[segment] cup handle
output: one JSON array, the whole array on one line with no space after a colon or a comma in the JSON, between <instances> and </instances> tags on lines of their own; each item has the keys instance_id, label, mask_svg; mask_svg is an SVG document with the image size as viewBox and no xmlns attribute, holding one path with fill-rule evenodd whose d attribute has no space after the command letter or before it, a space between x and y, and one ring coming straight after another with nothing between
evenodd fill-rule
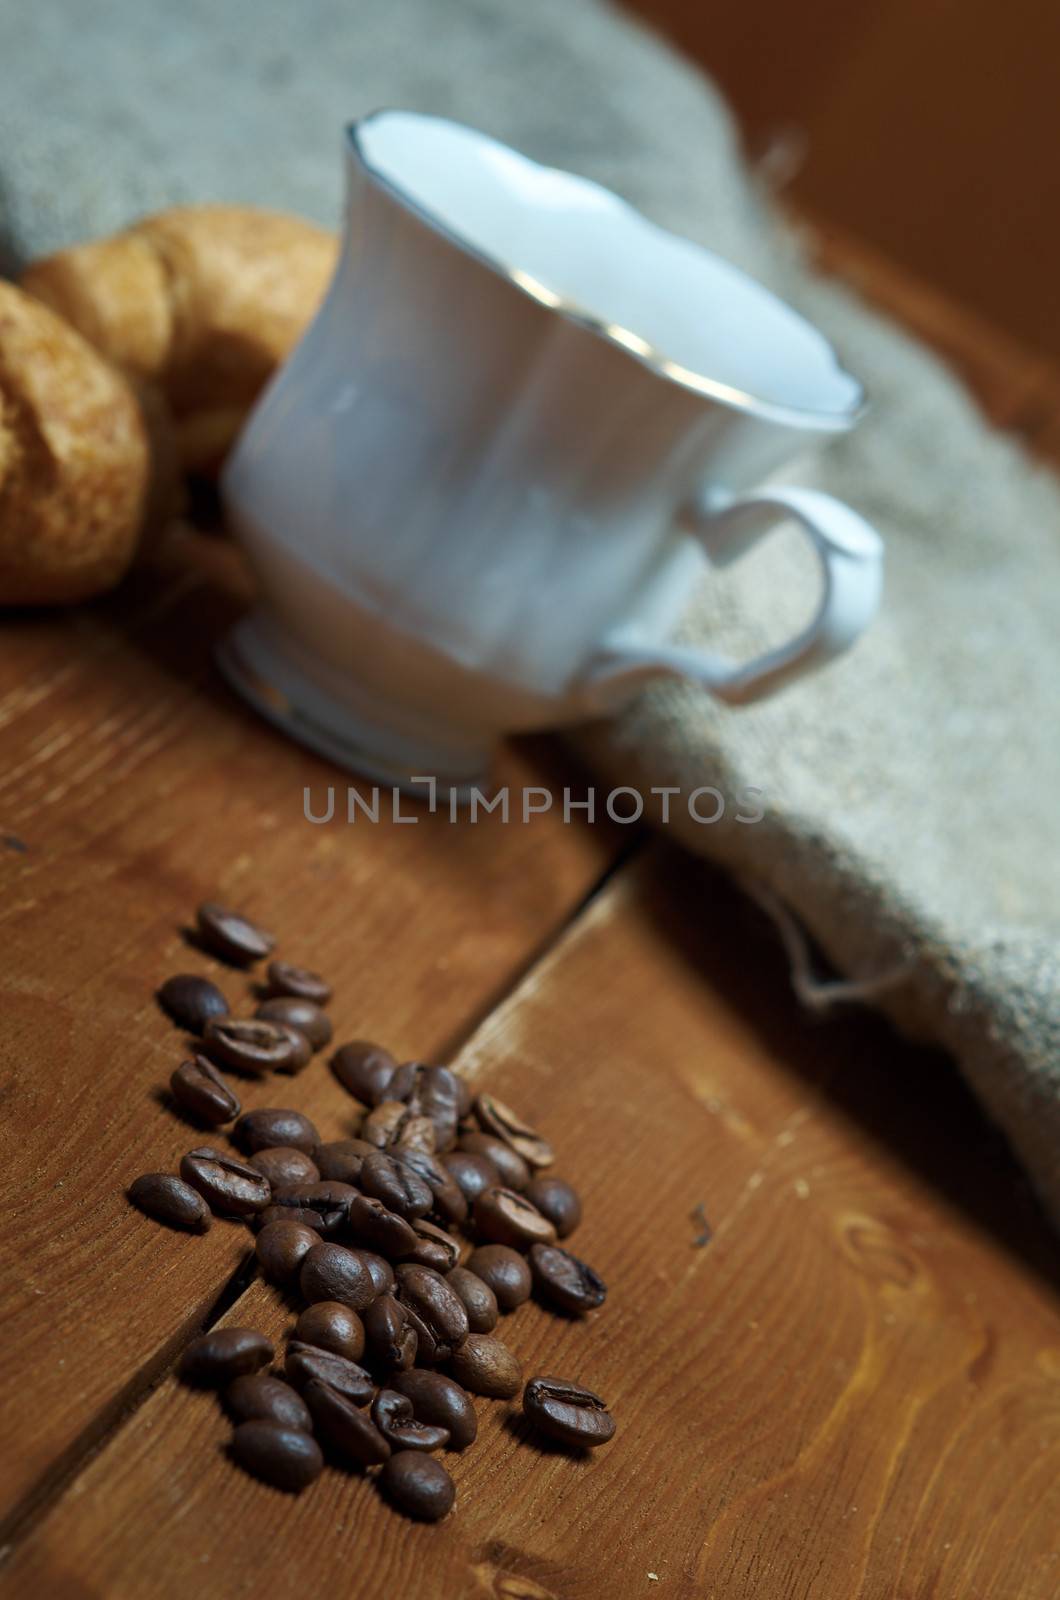
<instances>
[{"instance_id":1,"label":"cup handle","mask_svg":"<svg viewBox=\"0 0 1060 1600\"><path fill-rule=\"evenodd\" d=\"M822 588L819 606L810 624L790 641L746 663L736 663L710 651L674 644L640 646L619 641L604 645L590 665L581 685L594 712L609 713L647 682L660 677L678 677L697 682L722 701L738 706L763 697L848 649L872 619L878 607L882 584L883 544L878 534L858 513L826 493L806 488L771 487L725 503L719 508L706 504L687 507L681 519L701 544L712 565L721 567L739 558L779 520L796 520L808 537L820 563Z\"/></svg>"}]
</instances>

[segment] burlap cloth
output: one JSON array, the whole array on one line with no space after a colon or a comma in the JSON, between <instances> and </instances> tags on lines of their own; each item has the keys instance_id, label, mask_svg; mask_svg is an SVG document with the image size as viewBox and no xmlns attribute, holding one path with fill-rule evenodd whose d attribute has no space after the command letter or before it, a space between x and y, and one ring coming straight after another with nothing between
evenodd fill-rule
<instances>
[{"instance_id":1,"label":"burlap cloth","mask_svg":"<svg viewBox=\"0 0 1060 1600\"><path fill-rule=\"evenodd\" d=\"M340 124L382 103L442 112L478 124L539 158L576 168L616 188L657 219L708 244L778 289L819 321L872 394L872 412L857 434L787 476L829 487L874 520L889 545L885 612L853 654L773 701L733 713L682 687L650 692L615 725L591 730L582 743L609 778L641 786L713 784L729 795L750 783L765 791L766 817L755 826L693 824L675 803L671 827L790 913L785 931L806 998L828 1003L805 970L799 928L808 929L838 973L899 1023L947 1046L1026 1164L1047 1206L1060 1219L1060 863L1056 822L1060 780L1060 497L1052 481L983 424L958 386L931 357L837 288L813 280L741 170L728 114L706 81L638 28L592 0L282 0L96 0L90 8L59 0L0 0L0 199L4 264L122 224L140 212L178 201L225 198L296 209L333 224L341 207ZM806 601L804 571L785 535L696 594L685 634L746 651L785 630Z\"/></svg>"}]
</instances>

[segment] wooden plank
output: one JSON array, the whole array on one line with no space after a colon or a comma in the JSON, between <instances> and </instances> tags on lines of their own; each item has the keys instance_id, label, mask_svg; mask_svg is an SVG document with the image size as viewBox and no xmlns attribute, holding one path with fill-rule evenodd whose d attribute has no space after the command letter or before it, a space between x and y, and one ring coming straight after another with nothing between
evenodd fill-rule
<instances>
[{"instance_id":1,"label":"wooden plank","mask_svg":"<svg viewBox=\"0 0 1060 1600\"><path fill-rule=\"evenodd\" d=\"M176 970L219 972L217 964L185 944L180 929L203 897L239 904L281 934L283 954L327 971L337 984L334 1018L339 1037L383 1035L398 1052L436 1058L466 1034L558 930L629 839L629 830L565 825L557 811L522 827L491 816L457 829L441 813L398 824L383 804L381 824L344 825L341 798L333 824L315 827L303 817L303 785L319 796L342 775L277 734L235 700L210 665L211 645L245 601L246 587L232 549L184 530L160 562L102 605L68 614L10 619L0 697L0 923L6 1124L5 1333L8 1372L33 1379L4 1385L2 1436L20 1443L0 1454L0 1505L18 1517L67 1472L201 1321L247 1255L246 1233L223 1225L196 1242L138 1221L122 1196L125 1185L142 1170L168 1169L202 1136L160 1106L159 1095L186 1044L153 1003L155 986ZM245 1088L245 1105L299 1102L332 1136L342 1133L349 1113L324 1067L313 1066L295 1085L279 1078ZM555 782L555 754L543 741L506 754L501 778L515 786ZM226 971L219 981L232 1000L250 1006L249 981ZM122 1319L135 1307L132 1336Z\"/></svg>"},{"instance_id":2,"label":"wooden plank","mask_svg":"<svg viewBox=\"0 0 1060 1600\"><path fill-rule=\"evenodd\" d=\"M331 1470L295 1503L243 1476L222 1457L228 1428L214 1401L166 1379L15 1552L6 1576L9 1592L131 1600L235 1596L267 1582L273 1600L338 1593L580 1600L653 1594L723 1600L1002 1600L1049 1600L1056 1594L1060 1492L1060 1307L1047 1282L1057 1258L1017 1176L944 1061L900 1045L881 1024L861 1017L820 1026L796 1012L770 931L713 876L654 856L620 875L462 1053L462 1069L536 1117L587 1200L577 1245L611 1283L609 1303L585 1324L558 1322L527 1305L505 1327L527 1368L581 1377L609 1398L620 1426L615 1442L587 1462L537 1450L508 1406L483 1404L481 1439L456 1465L458 1509L441 1528L415 1528L383 1507L368 1484ZM290 1319L270 1290L256 1282L228 1317L280 1330ZM699 1249L693 1212L703 1203L714 1233Z\"/></svg>"}]
</instances>

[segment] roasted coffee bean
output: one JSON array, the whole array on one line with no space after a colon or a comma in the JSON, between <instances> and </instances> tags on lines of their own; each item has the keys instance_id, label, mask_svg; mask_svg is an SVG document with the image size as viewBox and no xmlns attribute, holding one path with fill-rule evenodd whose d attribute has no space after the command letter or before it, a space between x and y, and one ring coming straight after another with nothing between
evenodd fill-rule
<instances>
[{"instance_id":1,"label":"roasted coffee bean","mask_svg":"<svg viewBox=\"0 0 1060 1600\"><path fill-rule=\"evenodd\" d=\"M129 1187L128 1196L134 1205L157 1221L172 1227L199 1232L208 1231L212 1220L210 1209L202 1193L181 1178L168 1173L148 1173L137 1178Z\"/></svg>"},{"instance_id":2,"label":"roasted coffee bean","mask_svg":"<svg viewBox=\"0 0 1060 1600\"><path fill-rule=\"evenodd\" d=\"M294 1147L280 1146L261 1150L249 1157L249 1164L264 1175L275 1188L317 1182L320 1176L316 1163L304 1152Z\"/></svg>"},{"instance_id":3,"label":"roasted coffee bean","mask_svg":"<svg viewBox=\"0 0 1060 1600\"><path fill-rule=\"evenodd\" d=\"M367 1265L358 1251L333 1243L321 1242L308 1252L302 1265L299 1281L302 1295L310 1304L327 1300L339 1301L359 1312L365 1309L375 1297L376 1291Z\"/></svg>"},{"instance_id":4,"label":"roasted coffee bean","mask_svg":"<svg viewBox=\"0 0 1060 1600\"><path fill-rule=\"evenodd\" d=\"M319 1180L314 1181L282 1185L273 1190L273 1203L294 1207L303 1206L318 1210L323 1214L338 1210L345 1216L353 1200L358 1197L358 1192L353 1186L333 1180Z\"/></svg>"},{"instance_id":5,"label":"roasted coffee bean","mask_svg":"<svg viewBox=\"0 0 1060 1600\"><path fill-rule=\"evenodd\" d=\"M270 994L276 997L287 996L310 1001L319 1006L324 1006L331 1000L332 988L318 973L278 960L272 960L267 967L267 981Z\"/></svg>"},{"instance_id":6,"label":"roasted coffee bean","mask_svg":"<svg viewBox=\"0 0 1060 1600\"><path fill-rule=\"evenodd\" d=\"M447 1273L447 1281L459 1296L467 1311L470 1330L477 1333L489 1333L496 1327L499 1317L498 1303L494 1292L484 1280L468 1268L456 1266ZM516 1257L520 1264L526 1266L521 1257ZM499 1250L504 1247L486 1247Z\"/></svg>"},{"instance_id":7,"label":"roasted coffee bean","mask_svg":"<svg viewBox=\"0 0 1060 1600\"><path fill-rule=\"evenodd\" d=\"M443 1164L443 1159L435 1154L420 1151L395 1148L389 1152L396 1161L416 1174L432 1191L432 1211L444 1225L459 1225L466 1220L468 1212L467 1202L453 1176Z\"/></svg>"},{"instance_id":8,"label":"roasted coffee bean","mask_svg":"<svg viewBox=\"0 0 1060 1600\"><path fill-rule=\"evenodd\" d=\"M365 1155L376 1152L376 1147L360 1139L346 1139L320 1144L313 1154L322 1178L337 1180L353 1185L357 1185Z\"/></svg>"},{"instance_id":9,"label":"roasted coffee bean","mask_svg":"<svg viewBox=\"0 0 1060 1600\"><path fill-rule=\"evenodd\" d=\"M524 1189L530 1178L530 1170L527 1164L516 1151L492 1135L476 1131L461 1133L458 1142L458 1148L461 1152L484 1156L492 1162L500 1174L500 1181L504 1186L520 1191Z\"/></svg>"},{"instance_id":10,"label":"roasted coffee bean","mask_svg":"<svg viewBox=\"0 0 1060 1600\"><path fill-rule=\"evenodd\" d=\"M457 1149L442 1157L447 1169L463 1194L466 1205L470 1205L484 1189L502 1185L502 1177L495 1164L488 1157Z\"/></svg>"},{"instance_id":11,"label":"roasted coffee bean","mask_svg":"<svg viewBox=\"0 0 1060 1600\"><path fill-rule=\"evenodd\" d=\"M314 1231L318 1237L314 1242L319 1242L319 1237L326 1235L330 1237L335 1231L334 1227L329 1227L325 1215L311 1208L288 1206L272 1203L254 1218L255 1224L262 1230L276 1223L295 1223ZM336 1225L345 1223L347 1213L343 1211L331 1213Z\"/></svg>"},{"instance_id":12,"label":"roasted coffee bean","mask_svg":"<svg viewBox=\"0 0 1060 1600\"><path fill-rule=\"evenodd\" d=\"M306 1383L303 1393L319 1435L341 1460L366 1468L386 1462L390 1455L390 1446L371 1420L345 1395L324 1382L313 1379Z\"/></svg>"},{"instance_id":13,"label":"roasted coffee bean","mask_svg":"<svg viewBox=\"0 0 1060 1600\"><path fill-rule=\"evenodd\" d=\"M310 1305L300 1316L294 1329L294 1340L331 1351L354 1362L359 1362L365 1350L365 1328L358 1313L349 1306L336 1301L320 1301Z\"/></svg>"},{"instance_id":14,"label":"roasted coffee bean","mask_svg":"<svg viewBox=\"0 0 1060 1600\"><path fill-rule=\"evenodd\" d=\"M483 1191L477 1198L472 1211L476 1231L485 1241L525 1249L536 1243L552 1243L556 1237L555 1227L521 1194L508 1188L497 1187Z\"/></svg>"},{"instance_id":15,"label":"roasted coffee bean","mask_svg":"<svg viewBox=\"0 0 1060 1600\"><path fill-rule=\"evenodd\" d=\"M271 1281L286 1287L297 1283L302 1263L311 1248L320 1242L318 1234L314 1229L299 1222L280 1220L270 1222L258 1233L255 1244L256 1255L265 1275Z\"/></svg>"},{"instance_id":16,"label":"roasted coffee bean","mask_svg":"<svg viewBox=\"0 0 1060 1600\"><path fill-rule=\"evenodd\" d=\"M272 935L242 916L208 901L199 906L197 912L198 933L203 944L227 961L242 967L269 956L276 942Z\"/></svg>"},{"instance_id":17,"label":"roasted coffee bean","mask_svg":"<svg viewBox=\"0 0 1060 1600\"><path fill-rule=\"evenodd\" d=\"M466 1340L469 1332L467 1313L458 1295L436 1270L414 1264L399 1264L396 1273L399 1297L410 1311L419 1339L419 1359L430 1365L443 1361Z\"/></svg>"},{"instance_id":18,"label":"roasted coffee bean","mask_svg":"<svg viewBox=\"0 0 1060 1600\"><path fill-rule=\"evenodd\" d=\"M355 1405L367 1404L374 1392L375 1386L370 1375L358 1364L336 1353L291 1339L286 1350L285 1368L287 1379L302 1392L310 1381L317 1381L343 1395Z\"/></svg>"},{"instance_id":19,"label":"roasted coffee bean","mask_svg":"<svg viewBox=\"0 0 1060 1600\"><path fill-rule=\"evenodd\" d=\"M397 1127L392 1143L395 1148L415 1152L434 1153L439 1143L435 1125L431 1118L421 1115L410 1113Z\"/></svg>"},{"instance_id":20,"label":"roasted coffee bean","mask_svg":"<svg viewBox=\"0 0 1060 1600\"><path fill-rule=\"evenodd\" d=\"M232 1454L239 1465L249 1473L274 1487L290 1492L299 1492L315 1480L323 1469L323 1458L319 1445L309 1432L267 1420L251 1420L239 1424L234 1431L232 1441Z\"/></svg>"},{"instance_id":21,"label":"roasted coffee bean","mask_svg":"<svg viewBox=\"0 0 1060 1600\"><path fill-rule=\"evenodd\" d=\"M260 1020L227 1017L210 1019L204 1031L203 1050L218 1065L254 1076L261 1076L270 1071L289 1069L294 1057L294 1045L285 1031L275 1024Z\"/></svg>"},{"instance_id":22,"label":"roasted coffee bean","mask_svg":"<svg viewBox=\"0 0 1060 1600\"><path fill-rule=\"evenodd\" d=\"M453 1354L449 1362L450 1370L456 1381L473 1393L492 1398L510 1398L519 1392L522 1382L522 1371L520 1362L511 1350L497 1338L483 1334L470 1334L464 1343Z\"/></svg>"},{"instance_id":23,"label":"roasted coffee bean","mask_svg":"<svg viewBox=\"0 0 1060 1600\"><path fill-rule=\"evenodd\" d=\"M488 1094L479 1094L474 1101L474 1114L482 1131L496 1137L516 1151L531 1168L548 1167L554 1160L554 1154L550 1145L503 1102Z\"/></svg>"},{"instance_id":24,"label":"roasted coffee bean","mask_svg":"<svg viewBox=\"0 0 1060 1600\"><path fill-rule=\"evenodd\" d=\"M403 1259L433 1268L444 1275L460 1263L461 1244L454 1236L423 1218L417 1218L411 1223L418 1240L416 1247Z\"/></svg>"},{"instance_id":25,"label":"roasted coffee bean","mask_svg":"<svg viewBox=\"0 0 1060 1600\"><path fill-rule=\"evenodd\" d=\"M398 1373L391 1381L391 1386L411 1401L416 1419L449 1430L448 1449L462 1450L475 1441L477 1434L477 1415L466 1391L453 1380L437 1372L419 1369Z\"/></svg>"},{"instance_id":26,"label":"roasted coffee bean","mask_svg":"<svg viewBox=\"0 0 1060 1600\"><path fill-rule=\"evenodd\" d=\"M211 1331L192 1340L184 1351L180 1364L181 1375L188 1381L203 1386L222 1386L245 1374L255 1372L272 1361L274 1352L272 1342L257 1330L245 1327L228 1327Z\"/></svg>"},{"instance_id":27,"label":"roasted coffee bean","mask_svg":"<svg viewBox=\"0 0 1060 1600\"><path fill-rule=\"evenodd\" d=\"M532 1287L532 1275L526 1259L510 1247L499 1245L485 1245L473 1251L466 1264L467 1268L481 1279L492 1291L501 1310L507 1312L512 1311L529 1299Z\"/></svg>"},{"instance_id":28,"label":"roasted coffee bean","mask_svg":"<svg viewBox=\"0 0 1060 1600\"><path fill-rule=\"evenodd\" d=\"M180 1176L200 1193L215 1214L233 1216L249 1216L264 1210L270 1203L271 1187L267 1178L237 1158L211 1147L199 1147L187 1153L180 1162Z\"/></svg>"},{"instance_id":29,"label":"roasted coffee bean","mask_svg":"<svg viewBox=\"0 0 1060 1600\"><path fill-rule=\"evenodd\" d=\"M554 1306L569 1313L583 1313L603 1305L607 1292L606 1285L591 1267L569 1252L555 1245L534 1245L528 1253L535 1286L540 1296Z\"/></svg>"},{"instance_id":30,"label":"roasted coffee bean","mask_svg":"<svg viewBox=\"0 0 1060 1600\"><path fill-rule=\"evenodd\" d=\"M382 1201L363 1195L358 1195L351 1201L348 1213L349 1236L359 1244L392 1260L407 1256L417 1246L417 1237L410 1223L387 1208Z\"/></svg>"},{"instance_id":31,"label":"roasted coffee bean","mask_svg":"<svg viewBox=\"0 0 1060 1600\"><path fill-rule=\"evenodd\" d=\"M292 997L281 996L265 1000L256 1008L255 1018L277 1024L294 1027L308 1039L314 1051L318 1051L330 1043L332 1036L332 1026L326 1012L318 1005L311 1001Z\"/></svg>"},{"instance_id":32,"label":"roasted coffee bean","mask_svg":"<svg viewBox=\"0 0 1060 1600\"><path fill-rule=\"evenodd\" d=\"M180 1109L207 1126L220 1126L239 1116L241 1108L240 1102L213 1065L205 1056L197 1055L179 1065L170 1077L170 1086L173 1097Z\"/></svg>"},{"instance_id":33,"label":"roasted coffee bean","mask_svg":"<svg viewBox=\"0 0 1060 1600\"><path fill-rule=\"evenodd\" d=\"M292 1056L289 1062L277 1070L289 1075L295 1075L303 1070L313 1057L313 1048L305 1034L291 1024L280 1021L277 1025L290 1041L292 1049Z\"/></svg>"},{"instance_id":34,"label":"roasted coffee bean","mask_svg":"<svg viewBox=\"0 0 1060 1600\"><path fill-rule=\"evenodd\" d=\"M398 1065L396 1059L383 1047L364 1041L354 1041L341 1046L331 1059L332 1070L339 1081L358 1101L369 1107L376 1107L387 1098L387 1086Z\"/></svg>"},{"instance_id":35,"label":"roasted coffee bean","mask_svg":"<svg viewBox=\"0 0 1060 1600\"><path fill-rule=\"evenodd\" d=\"M416 1358L418 1342L417 1334L406 1307L389 1293L383 1293L365 1310L364 1323L367 1346L370 1357L380 1367L389 1372L402 1371L412 1366Z\"/></svg>"},{"instance_id":36,"label":"roasted coffee bean","mask_svg":"<svg viewBox=\"0 0 1060 1600\"><path fill-rule=\"evenodd\" d=\"M564 1379L538 1376L527 1383L523 1396L523 1412L533 1423L550 1437L569 1445L591 1448L607 1443L614 1435L615 1423L603 1400L591 1390Z\"/></svg>"},{"instance_id":37,"label":"roasted coffee bean","mask_svg":"<svg viewBox=\"0 0 1060 1600\"><path fill-rule=\"evenodd\" d=\"M224 1398L227 1409L238 1421L267 1420L307 1432L311 1431L311 1417L303 1400L292 1386L276 1376L259 1372L237 1378L225 1390Z\"/></svg>"},{"instance_id":38,"label":"roasted coffee bean","mask_svg":"<svg viewBox=\"0 0 1060 1600\"><path fill-rule=\"evenodd\" d=\"M464 1097L460 1082L455 1074L445 1067L429 1066L409 1061L398 1068L388 1085L388 1098L404 1100L415 1114L426 1117L433 1123L437 1150L449 1149L455 1141L460 1105Z\"/></svg>"},{"instance_id":39,"label":"roasted coffee bean","mask_svg":"<svg viewBox=\"0 0 1060 1600\"><path fill-rule=\"evenodd\" d=\"M582 1215L581 1201L575 1190L561 1178L545 1175L532 1177L524 1192L525 1196L553 1225L559 1238L567 1238L580 1223Z\"/></svg>"},{"instance_id":40,"label":"roasted coffee bean","mask_svg":"<svg viewBox=\"0 0 1060 1600\"><path fill-rule=\"evenodd\" d=\"M364 1194L382 1201L387 1208L408 1220L424 1216L432 1208L433 1196L430 1188L413 1170L384 1153L378 1151L364 1158L359 1183Z\"/></svg>"},{"instance_id":41,"label":"roasted coffee bean","mask_svg":"<svg viewBox=\"0 0 1060 1600\"><path fill-rule=\"evenodd\" d=\"M386 1099L381 1102L363 1118L360 1130L361 1138L372 1144L376 1149L382 1150L397 1142L402 1131L412 1119L407 1106L401 1101ZM433 1124L430 1135L433 1139Z\"/></svg>"},{"instance_id":42,"label":"roasted coffee bean","mask_svg":"<svg viewBox=\"0 0 1060 1600\"><path fill-rule=\"evenodd\" d=\"M383 1295L392 1293L397 1283L392 1266L384 1257L368 1249L360 1248L360 1253L367 1266L377 1293Z\"/></svg>"},{"instance_id":43,"label":"roasted coffee bean","mask_svg":"<svg viewBox=\"0 0 1060 1600\"><path fill-rule=\"evenodd\" d=\"M455 1486L444 1466L433 1457L420 1452L404 1450L390 1457L380 1474L380 1485L396 1508L411 1518L428 1522L437 1522L446 1516L455 1501Z\"/></svg>"},{"instance_id":44,"label":"roasted coffee bean","mask_svg":"<svg viewBox=\"0 0 1060 1600\"><path fill-rule=\"evenodd\" d=\"M246 1112L234 1126L232 1137L241 1148L252 1154L260 1150L282 1146L297 1149L311 1155L320 1141L318 1132L314 1124L300 1112L286 1108L263 1108Z\"/></svg>"},{"instance_id":45,"label":"roasted coffee bean","mask_svg":"<svg viewBox=\"0 0 1060 1600\"><path fill-rule=\"evenodd\" d=\"M417 1419L410 1399L393 1389L383 1388L375 1396L371 1409L372 1420L394 1451L406 1449L427 1452L442 1449L449 1443L449 1429Z\"/></svg>"},{"instance_id":46,"label":"roasted coffee bean","mask_svg":"<svg viewBox=\"0 0 1060 1600\"><path fill-rule=\"evenodd\" d=\"M207 978L195 975L178 975L168 979L159 989L157 998L165 1011L179 1026L196 1035L201 1034L210 1018L226 1016L229 1011L228 1001L218 987Z\"/></svg>"}]
</instances>

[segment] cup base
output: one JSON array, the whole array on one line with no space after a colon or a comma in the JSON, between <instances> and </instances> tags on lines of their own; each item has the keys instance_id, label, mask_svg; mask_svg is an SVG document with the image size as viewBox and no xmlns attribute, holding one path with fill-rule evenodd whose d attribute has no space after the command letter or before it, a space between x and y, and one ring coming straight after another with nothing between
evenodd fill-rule
<instances>
[{"instance_id":1,"label":"cup base","mask_svg":"<svg viewBox=\"0 0 1060 1600\"><path fill-rule=\"evenodd\" d=\"M435 779L436 795L468 801L473 790L486 791L490 780L492 747L459 729L448 729L433 718L429 726L409 727L408 714L354 683L327 683L328 667L309 660L260 613L240 621L216 647L217 662L227 681L256 711L297 741L348 770L422 799L429 793L428 779Z\"/></svg>"}]
</instances>

